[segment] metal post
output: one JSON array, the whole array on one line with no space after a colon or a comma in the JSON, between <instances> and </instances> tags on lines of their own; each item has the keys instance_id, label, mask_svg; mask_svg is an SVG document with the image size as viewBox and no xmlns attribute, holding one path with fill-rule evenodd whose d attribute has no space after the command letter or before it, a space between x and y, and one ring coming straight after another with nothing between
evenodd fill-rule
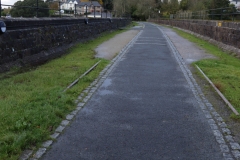
<instances>
[{"instance_id":1,"label":"metal post","mask_svg":"<svg viewBox=\"0 0 240 160\"><path fill-rule=\"evenodd\" d=\"M222 19L223 9L221 9L221 21Z\"/></svg>"},{"instance_id":2,"label":"metal post","mask_svg":"<svg viewBox=\"0 0 240 160\"><path fill-rule=\"evenodd\" d=\"M0 1L0 17L1 19L1 15L2 7L1 0Z\"/></svg>"},{"instance_id":3,"label":"metal post","mask_svg":"<svg viewBox=\"0 0 240 160\"><path fill-rule=\"evenodd\" d=\"M234 21L234 7L232 7L231 10L232 21Z\"/></svg>"},{"instance_id":4,"label":"metal post","mask_svg":"<svg viewBox=\"0 0 240 160\"><path fill-rule=\"evenodd\" d=\"M74 8L75 11L74 10L75 13L75 18L76 16L76 4L73 6L75 6L75 10Z\"/></svg>"},{"instance_id":5,"label":"metal post","mask_svg":"<svg viewBox=\"0 0 240 160\"><path fill-rule=\"evenodd\" d=\"M106 19L107 17L107 9L106 11Z\"/></svg>"},{"instance_id":6,"label":"metal post","mask_svg":"<svg viewBox=\"0 0 240 160\"><path fill-rule=\"evenodd\" d=\"M86 13L86 19L87 17L87 4L86 6L86 10L85 15Z\"/></svg>"},{"instance_id":7,"label":"metal post","mask_svg":"<svg viewBox=\"0 0 240 160\"><path fill-rule=\"evenodd\" d=\"M36 17L38 17L38 0L37 1L37 6Z\"/></svg>"},{"instance_id":8,"label":"metal post","mask_svg":"<svg viewBox=\"0 0 240 160\"><path fill-rule=\"evenodd\" d=\"M61 13L60 8L61 2L59 0L59 17L61 17Z\"/></svg>"},{"instance_id":9,"label":"metal post","mask_svg":"<svg viewBox=\"0 0 240 160\"><path fill-rule=\"evenodd\" d=\"M95 17L95 12L96 14L95 9L95 5L94 8L94 19Z\"/></svg>"}]
</instances>

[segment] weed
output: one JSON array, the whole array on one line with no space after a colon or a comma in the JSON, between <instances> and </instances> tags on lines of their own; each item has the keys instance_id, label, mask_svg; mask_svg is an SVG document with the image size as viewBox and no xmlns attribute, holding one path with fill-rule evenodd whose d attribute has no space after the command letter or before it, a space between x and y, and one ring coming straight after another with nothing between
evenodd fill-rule
<instances>
[{"instance_id":1,"label":"weed","mask_svg":"<svg viewBox=\"0 0 240 160\"><path fill-rule=\"evenodd\" d=\"M220 82L215 82L214 84L217 89L222 92L224 91L224 88L222 83Z\"/></svg>"}]
</instances>

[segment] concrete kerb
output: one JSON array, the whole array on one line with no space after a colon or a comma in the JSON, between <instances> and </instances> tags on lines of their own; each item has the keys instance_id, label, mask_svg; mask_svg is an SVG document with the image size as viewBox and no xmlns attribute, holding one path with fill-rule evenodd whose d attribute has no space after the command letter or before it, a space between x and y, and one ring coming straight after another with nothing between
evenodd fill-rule
<instances>
[{"instance_id":1,"label":"concrete kerb","mask_svg":"<svg viewBox=\"0 0 240 160\"><path fill-rule=\"evenodd\" d=\"M199 66L195 65L196 67L202 74L209 83L214 89L222 99L229 107L233 112L235 115L239 115L238 111L232 106L232 105L225 97L216 87L213 83L205 74L200 68Z\"/></svg>"},{"instance_id":2,"label":"concrete kerb","mask_svg":"<svg viewBox=\"0 0 240 160\"><path fill-rule=\"evenodd\" d=\"M107 77L112 71L116 66L117 64L124 55L129 50L140 35L141 35L142 31L141 31L121 50L119 53L111 62L111 63L104 68L100 73L97 79L92 82L89 87L88 87L81 93L80 94L78 98L75 102L77 105L76 109L72 112L66 116L66 119L62 121L53 134L50 137L53 139L45 141L42 145L38 150L34 152L33 150L25 150L20 157L19 160L26 160L30 159L33 160L37 160L43 156L47 150L53 143L53 141L57 139L58 137L71 122L79 111L82 109L93 94L101 85Z\"/></svg>"},{"instance_id":3,"label":"concrete kerb","mask_svg":"<svg viewBox=\"0 0 240 160\"><path fill-rule=\"evenodd\" d=\"M169 45L169 47L174 55L189 85L190 86L193 93L197 100L199 105L208 121L209 124L217 141L225 159L227 160L234 159L239 159L240 157L240 149L239 144L235 142L231 133L226 124L223 120L221 116L216 112L211 103L208 102L204 95L193 76L191 72L188 68L180 54L177 50L174 45L168 37L161 29L162 28L158 27L159 29L167 40Z\"/></svg>"}]
</instances>

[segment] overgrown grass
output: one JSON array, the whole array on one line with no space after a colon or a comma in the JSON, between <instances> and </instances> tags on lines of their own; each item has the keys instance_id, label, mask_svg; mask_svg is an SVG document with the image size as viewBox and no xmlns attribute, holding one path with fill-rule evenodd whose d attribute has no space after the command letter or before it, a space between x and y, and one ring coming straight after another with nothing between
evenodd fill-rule
<instances>
[{"instance_id":1,"label":"overgrown grass","mask_svg":"<svg viewBox=\"0 0 240 160\"><path fill-rule=\"evenodd\" d=\"M87 43L77 45L68 51L68 54L36 68L32 68L25 72L12 75L12 72L0 74L1 79L0 84L1 88L0 93L0 160L10 160L17 159L23 150L28 149L33 149L39 146L44 141L50 138L50 136L66 115L76 108L74 101L81 92L98 76L100 72L110 61L104 60L103 59L96 69L80 80L78 84L66 92L62 92L68 85L96 63L100 60L94 58L95 53L94 50L98 45L119 33L124 32L124 30L101 35L103 36Z\"/></svg>"},{"instance_id":2,"label":"overgrown grass","mask_svg":"<svg viewBox=\"0 0 240 160\"><path fill-rule=\"evenodd\" d=\"M196 62L195 61L196 66L197 64L211 80L215 85L224 95L231 103L236 109L239 113L240 111L240 60L237 58L223 51L216 46L211 44L208 42L198 38L196 36L189 34L177 29L174 29L179 35L198 45L198 46L202 48L208 53L212 54L218 58L216 59L207 59Z\"/></svg>"}]
</instances>

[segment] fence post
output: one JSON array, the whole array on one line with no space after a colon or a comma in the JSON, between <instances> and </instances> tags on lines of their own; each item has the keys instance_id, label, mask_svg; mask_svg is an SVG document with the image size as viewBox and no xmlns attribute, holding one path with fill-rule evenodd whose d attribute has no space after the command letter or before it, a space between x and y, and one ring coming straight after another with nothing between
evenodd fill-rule
<instances>
[{"instance_id":1,"label":"fence post","mask_svg":"<svg viewBox=\"0 0 240 160\"><path fill-rule=\"evenodd\" d=\"M38 0L37 1L37 6L36 17L38 17Z\"/></svg>"},{"instance_id":2,"label":"fence post","mask_svg":"<svg viewBox=\"0 0 240 160\"><path fill-rule=\"evenodd\" d=\"M85 15L86 13L86 19L87 17L87 12L88 14L87 9L87 4L86 6L86 10Z\"/></svg>"},{"instance_id":3,"label":"fence post","mask_svg":"<svg viewBox=\"0 0 240 160\"><path fill-rule=\"evenodd\" d=\"M59 17L61 17L61 13L60 6L61 4L59 0Z\"/></svg>"},{"instance_id":4,"label":"fence post","mask_svg":"<svg viewBox=\"0 0 240 160\"><path fill-rule=\"evenodd\" d=\"M234 13L235 7L232 7L232 21L235 21L235 14Z\"/></svg>"},{"instance_id":5,"label":"fence post","mask_svg":"<svg viewBox=\"0 0 240 160\"><path fill-rule=\"evenodd\" d=\"M221 21L222 19L223 9L221 9Z\"/></svg>"},{"instance_id":6,"label":"fence post","mask_svg":"<svg viewBox=\"0 0 240 160\"><path fill-rule=\"evenodd\" d=\"M1 15L2 7L1 0L0 1L0 17L1 19Z\"/></svg>"},{"instance_id":7,"label":"fence post","mask_svg":"<svg viewBox=\"0 0 240 160\"><path fill-rule=\"evenodd\" d=\"M74 8L75 18L76 16L76 4L74 5L75 9Z\"/></svg>"}]
</instances>

